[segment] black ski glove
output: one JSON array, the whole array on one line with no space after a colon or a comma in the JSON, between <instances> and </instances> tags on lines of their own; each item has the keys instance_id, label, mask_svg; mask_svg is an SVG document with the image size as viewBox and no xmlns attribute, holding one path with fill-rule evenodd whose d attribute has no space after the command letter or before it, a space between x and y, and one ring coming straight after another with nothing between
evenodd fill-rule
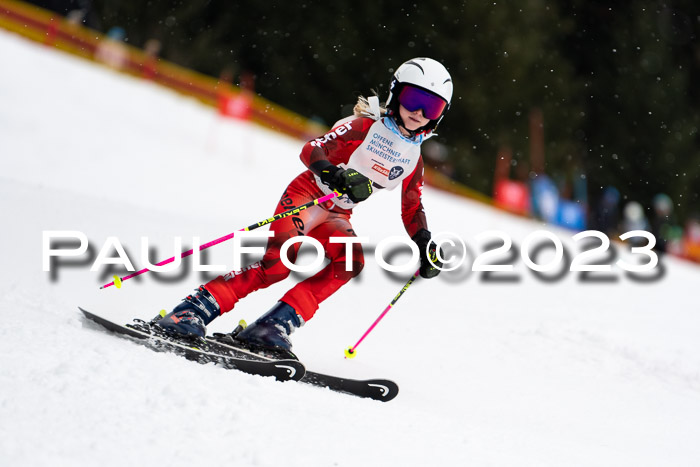
<instances>
[{"instance_id":1,"label":"black ski glove","mask_svg":"<svg viewBox=\"0 0 700 467\"><path fill-rule=\"evenodd\" d=\"M352 202L357 203L364 201L371 195L373 190L371 181L366 177L355 170L350 168L346 169L330 164L317 172L322 182L342 194L347 194Z\"/></svg>"},{"instance_id":2,"label":"black ski glove","mask_svg":"<svg viewBox=\"0 0 700 467\"><path fill-rule=\"evenodd\" d=\"M443 264L438 260L437 249L437 245L431 241L431 233L425 229L420 229L412 238L418 247L420 252L420 276L427 279L432 278L438 275Z\"/></svg>"}]
</instances>

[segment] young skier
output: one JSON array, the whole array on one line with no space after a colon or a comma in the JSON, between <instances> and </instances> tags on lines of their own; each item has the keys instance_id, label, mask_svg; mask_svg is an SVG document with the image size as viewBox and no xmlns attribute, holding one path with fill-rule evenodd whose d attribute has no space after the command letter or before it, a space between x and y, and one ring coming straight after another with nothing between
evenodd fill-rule
<instances>
[{"instance_id":1,"label":"young skier","mask_svg":"<svg viewBox=\"0 0 700 467\"><path fill-rule=\"evenodd\" d=\"M444 66L431 58L415 58L402 64L393 75L385 108L380 108L377 97L359 98L354 110L354 116L342 120L325 136L306 143L300 156L307 169L289 184L276 208L275 215L336 191L342 196L271 223L270 228L275 234L269 239L262 261L218 277L202 286L156 323L167 331L181 335L205 337L207 325L216 317L233 309L238 301L249 294L286 278L291 271L280 260L281 245L289 238L300 235L312 236L323 245L330 262L324 269L294 286L268 311L236 336L239 343L251 349L270 351L282 357L292 356L289 335L313 317L320 303L363 270L364 261L360 244L352 243L352 267L346 271L346 244L329 242L330 237L355 237L350 219L353 208L377 190L402 187L402 219L408 234L420 249L420 275L425 278L435 277L439 272L440 263L436 259L436 245L431 240L421 200L423 181L423 163L420 152L420 144L431 136L449 107L453 88L451 78ZM288 259L294 263L300 244L296 243L288 251Z\"/></svg>"}]
</instances>

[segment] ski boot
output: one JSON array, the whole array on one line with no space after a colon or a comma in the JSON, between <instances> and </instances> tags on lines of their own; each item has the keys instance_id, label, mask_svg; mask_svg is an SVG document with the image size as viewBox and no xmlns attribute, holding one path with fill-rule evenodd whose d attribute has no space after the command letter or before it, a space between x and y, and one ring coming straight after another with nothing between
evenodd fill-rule
<instances>
[{"instance_id":1,"label":"ski boot","mask_svg":"<svg viewBox=\"0 0 700 467\"><path fill-rule=\"evenodd\" d=\"M289 305L281 301L250 325L236 334L234 338L238 344L262 355L280 359L298 359L292 352L292 345L289 336L294 330L304 324L303 318Z\"/></svg>"},{"instance_id":2,"label":"ski boot","mask_svg":"<svg viewBox=\"0 0 700 467\"><path fill-rule=\"evenodd\" d=\"M220 315L220 307L215 298L201 285L196 293L188 296L169 313L160 319L156 320L153 324L160 327L168 333L176 335L181 337L204 338L206 334L206 325L210 323L213 319Z\"/></svg>"}]
</instances>

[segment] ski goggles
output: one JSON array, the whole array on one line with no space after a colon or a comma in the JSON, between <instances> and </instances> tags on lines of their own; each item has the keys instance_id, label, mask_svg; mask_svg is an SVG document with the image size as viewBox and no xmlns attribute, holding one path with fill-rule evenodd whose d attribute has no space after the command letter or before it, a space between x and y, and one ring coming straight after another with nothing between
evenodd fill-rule
<instances>
[{"instance_id":1,"label":"ski goggles","mask_svg":"<svg viewBox=\"0 0 700 467\"><path fill-rule=\"evenodd\" d=\"M440 97L434 94L419 88L407 85L401 89L398 98L399 103L410 112L422 109L424 117L431 120L438 119L443 113L447 105L446 101Z\"/></svg>"}]
</instances>

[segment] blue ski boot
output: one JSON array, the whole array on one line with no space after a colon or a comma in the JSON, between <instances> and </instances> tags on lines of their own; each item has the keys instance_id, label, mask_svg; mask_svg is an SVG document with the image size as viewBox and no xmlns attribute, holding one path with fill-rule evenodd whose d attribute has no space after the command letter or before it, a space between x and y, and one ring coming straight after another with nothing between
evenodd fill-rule
<instances>
[{"instance_id":1,"label":"blue ski boot","mask_svg":"<svg viewBox=\"0 0 700 467\"><path fill-rule=\"evenodd\" d=\"M220 315L220 307L215 298L201 285L196 293L188 296L169 313L159 320L153 323L169 333L185 337L197 337L204 338L206 334L206 325L210 323L213 319Z\"/></svg>"},{"instance_id":2,"label":"blue ski boot","mask_svg":"<svg viewBox=\"0 0 700 467\"><path fill-rule=\"evenodd\" d=\"M242 345L254 351L259 351L263 354L277 358L297 358L292 352L292 344L289 337L294 330L304 324L303 318L289 305L280 301L267 312L235 336L235 340Z\"/></svg>"}]
</instances>

